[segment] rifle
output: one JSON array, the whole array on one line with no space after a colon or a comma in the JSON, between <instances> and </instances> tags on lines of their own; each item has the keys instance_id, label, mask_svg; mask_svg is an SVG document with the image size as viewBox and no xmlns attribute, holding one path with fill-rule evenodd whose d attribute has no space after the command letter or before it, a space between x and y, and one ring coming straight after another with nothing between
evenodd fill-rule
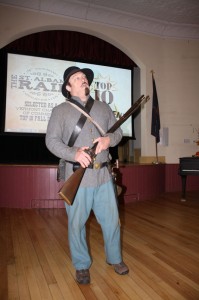
<instances>
[{"instance_id":1,"label":"rifle","mask_svg":"<svg viewBox=\"0 0 199 300\"><path fill-rule=\"evenodd\" d=\"M61 197L67 204L72 205L76 194L84 174L86 169L80 166L68 179L63 185L59 192L58 193ZM138 109L144 101L146 102L151 98L148 96L144 97L144 95L142 95L133 105L111 128L106 132L108 133L112 133L124 123L134 112L138 110ZM96 142L91 149L85 150L85 151L91 156L92 162L95 157L95 151L97 146Z\"/></svg>"}]
</instances>

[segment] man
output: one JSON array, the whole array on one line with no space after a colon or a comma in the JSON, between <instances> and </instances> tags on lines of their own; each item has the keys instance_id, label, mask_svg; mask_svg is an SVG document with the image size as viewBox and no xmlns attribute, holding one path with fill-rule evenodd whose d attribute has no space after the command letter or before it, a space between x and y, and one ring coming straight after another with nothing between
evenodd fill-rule
<instances>
[{"instance_id":1,"label":"man","mask_svg":"<svg viewBox=\"0 0 199 300\"><path fill-rule=\"evenodd\" d=\"M102 137L96 126L91 121L86 120L81 129L79 121L81 118L81 112L71 104L77 104L80 108L90 110L89 114L95 122L97 122L105 133L116 121L114 114L111 109L106 103L98 101L94 101L90 95L90 86L94 77L93 71L89 69L81 69L74 66L68 68L64 73L64 82L62 88L62 94L66 97L66 101L53 109L49 122L46 135L46 146L54 155L65 160L65 181L73 174L74 165L78 163L86 170L72 205L66 205L66 209L68 217L68 234L70 250L73 264L76 270L76 279L79 284L86 284L90 283L90 276L89 269L91 265L91 258L89 254L86 239L86 223L92 209L102 229L104 241L106 258L107 263L113 266L116 272L121 275L127 274L129 271L121 256L120 233L120 229L118 211L113 184L107 165L109 152L107 148L117 145L120 141L122 137L122 132L120 128L113 133L109 133ZM94 143L98 143L96 149L96 157L94 163L89 155L85 150L92 147ZM70 140L74 138L72 145Z\"/></svg>"}]
</instances>

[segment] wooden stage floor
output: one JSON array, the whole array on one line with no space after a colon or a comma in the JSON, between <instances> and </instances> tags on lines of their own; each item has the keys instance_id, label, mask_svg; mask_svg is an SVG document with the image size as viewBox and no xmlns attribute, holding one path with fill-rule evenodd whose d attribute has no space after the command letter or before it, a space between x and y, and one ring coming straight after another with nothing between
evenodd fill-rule
<instances>
[{"instance_id":1,"label":"wooden stage floor","mask_svg":"<svg viewBox=\"0 0 199 300\"><path fill-rule=\"evenodd\" d=\"M187 202L180 202L180 193L173 193L165 194L155 199L141 201L119 206L121 223L123 256L130 269L129 274L124 276L117 275L110 266L105 263L105 258L101 230L93 214L89 219L87 226L87 237L93 261L90 271L91 275L91 285L79 286L75 280L75 271L71 263L67 237L67 217L64 209L16 209L0 208L0 300L13 299L33 300L46 299L62 299L73 300L86 299L90 300L97 299L108 299L159 300L163 299L180 300L186 299L199 300L199 191L195 192L187 192Z\"/></svg>"}]
</instances>

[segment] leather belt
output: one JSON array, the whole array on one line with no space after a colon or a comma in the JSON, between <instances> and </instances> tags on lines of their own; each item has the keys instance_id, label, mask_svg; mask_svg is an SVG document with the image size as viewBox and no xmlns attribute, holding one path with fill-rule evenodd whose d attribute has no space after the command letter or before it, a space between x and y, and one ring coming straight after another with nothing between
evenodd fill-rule
<instances>
[{"instance_id":1,"label":"leather belt","mask_svg":"<svg viewBox=\"0 0 199 300\"><path fill-rule=\"evenodd\" d=\"M92 169L93 169L97 170L102 168L108 166L108 162L98 163L100 162L94 162L94 163L89 165L87 168ZM78 163L73 163L73 171L76 171L80 166L80 164Z\"/></svg>"},{"instance_id":2,"label":"leather belt","mask_svg":"<svg viewBox=\"0 0 199 300\"><path fill-rule=\"evenodd\" d=\"M95 170L100 169L104 167L109 165L107 164L109 163L105 162L101 163L95 162L94 163L88 166L88 168L93 169L97 169Z\"/></svg>"}]
</instances>

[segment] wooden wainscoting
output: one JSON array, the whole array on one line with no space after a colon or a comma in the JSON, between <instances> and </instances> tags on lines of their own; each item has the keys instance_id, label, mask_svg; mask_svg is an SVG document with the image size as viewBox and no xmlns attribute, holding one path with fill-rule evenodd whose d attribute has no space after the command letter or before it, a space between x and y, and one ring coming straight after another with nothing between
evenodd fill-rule
<instances>
[{"instance_id":1,"label":"wooden wainscoting","mask_svg":"<svg viewBox=\"0 0 199 300\"><path fill-rule=\"evenodd\" d=\"M55 165L51 166L47 165L0 165L0 207L21 208L64 208L64 202L59 198L58 193L63 183L56 180L57 174L57 168ZM166 192L170 192L179 191L179 196L181 193L181 179L178 173L178 165L176 164L125 164L121 164L118 171L117 180L118 184L122 186L122 193L119 198L120 202L126 203L148 199L155 196L160 195ZM188 176L187 183L187 191L194 190L199 190L199 176Z\"/></svg>"}]
</instances>

